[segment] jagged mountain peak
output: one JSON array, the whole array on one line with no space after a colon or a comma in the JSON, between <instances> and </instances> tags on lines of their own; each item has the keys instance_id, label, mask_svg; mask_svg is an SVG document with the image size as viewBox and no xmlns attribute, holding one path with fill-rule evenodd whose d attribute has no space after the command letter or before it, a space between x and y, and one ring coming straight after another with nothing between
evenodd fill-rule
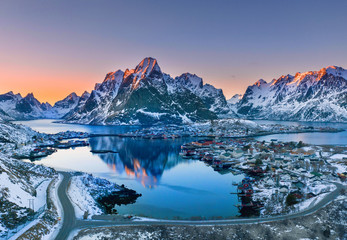
<instances>
[{"instance_id":1,"label":"jagged mountain peak","mask_svg":"<svg viewBox=\"0 0 347 240\"><path fill-rule=\"evenodd\" d=\"M13 91L10 91L2 95L3 96L12 97L10 98L16 97L21 99L22 97L20 93L14 94Z\"/></svg>"},{"instance_id":2,"label":"jagged mountain peak","mask_svg":"<svg viewBox=\"0 0 347 240\"><path fill-rule=\"evenodd\" d=\"M158 64L156 59L151 57L146 57L138 64L134 70L134 74L139 77L141 78L148 77L152 72L161 73L161 70Z\"/></svg>"},{"instance_id":3,"label":"jagged mountain peak","mask_svg":"<svg viewBox=\"0 0 347 240\"><path fill-rule=\"evenodd\" d=\"M123 71L119 69L119 70L112 72L107 73L105 78L104 81L104 82L106 81L110 81L118 79L119 77L123 78L124 74L124 72Z\"/></svg>"},{"instance_id":4,"label":"jagged mountain peak","mask_svg":"<svg viewBox=\"0 0 347 240\"><path fill-rule=\"evenodd\" d=\"M346 97L347 87L347 71L340 67L334 66L330 66L316 71L308 71L303 73L297 72L295 76L289 75L282 75L280 78L272 80L272 82L261 87L257 84L248 87L242 99L237 104L237 113L250 117L263 119L313 121L347 121Z\"/></svg>"},{"instance_id":5,"label":"jagged mountain peak","mask_svg":"<svg viewBox=\"0 0 347 240\"><path fill-rule=\"evenodd\" d=\"M54 104L55 107L59 106L63 103L71 102L75 102L79 100L80 97L74 92L71 93L66 97L62 100L59 101Z\"/></svg>"},{"instance_id":6,"label":"jagged mountain peak","mask_svg":"<svg viewBox=\"0 0 347 240\"><path fill-rule=\"evenodd\" d=\"M192 78L191 77L195 78L199 78L202 79L195 74L194 74L187 72L182 74L178 77Z\"/></svg>"},{"instance_id":7,"label":"jagged mountain peak","mask_svg":"<svg viewBox=\"0 0 347 240\"><path fill-rule=\"evenodd\" d=\"M267 84L267 82L265 80L261 79L260 79L254 83L253 86L257 86L260 87L262 85Z\"/></svg>"},{"instance_id":8,"label":"jagged mountain peak","mask_svg":"<svg viewBox=\"0 0 347 240\"><path fill-rule=\"evenodd\" d=\"M52 105L50 103L46 102L45 103L41 103L41 105L40 106L43 111L48 111L52 109Z\"/></svg>"},{"instance_id":9,"label":"jagged mountain peak","mask_svg":"<svg viewBox=\"0 0 347 240\"><path fill-rule=\"evenodd\" d=\"M270 82L270 86L274 86L279 85L287 84L291 82L293 79L295 77L289 74L285 75L281 75L278 79L274 79Z\"/></svg>"},{"instance_id":10,"label":"jagged mountain peak","mask_svg":"<svg viewBox=\"0 0 347 240\"><path fill-rule=\"evenodd\" d=\"M84 91L82 95L81 96L82 99L88 98L90 95L91 94L87 91Z\"/></svg>"},{"instance_id":11,"label":"jagged mountain peak","mask_svg":"<svg viewBox=\"0 0 347 240\"><path fill-rule=\"evenodd\" d=\"M78 95L74 92L70 93L66 98L67 99L78 98Z\"/></svg>"},{"instance_id":12,"label":"jagged mountain peak","mask_svg":"<svg viewBox=\"0 0 347 240\"><path fill-rule=\"evenodd\" d=\"M239 102L242 98L243 95L241 94L234 94L236 95L233 95L233 97L226 101L230 104L235 104Z\"/></svg>"},{"instance_id":13,"label":"jagged mountain peak","mask_svg":"<svg viewBox=\"0 0 347 240\"><path fill-rule=\"evenodd\" d=\"M124 77L124 73L122 70L118 70L116 71L107 73L103 82L95 84L95 86L94 90L105 91L109 91L113 89L115 84L122 82L122 81Z\"/></svg>"},{"instance_id":14,"label":"jagged mountain peak","mask_svg":"<svg viewBox=\"0 0 347 240\"><path fill-rule=\"evenodd\" d=\"M324 68L327 70L328 72L328 70L335 71L345 71L347 70L339 66L333 65L331 65Z\"/></svg>"},{"instance_id":15,"label":"jagged mountain peak","mask_svg":"<svg viewBox=\"0 0 347 240\"><path fill-rule=\"evenodd\" d=\"M335 66L329 66L325 68L325 71L329 74L331 74L335 76L341 77L347 80L347 70L341 67Z\"/></svg>"},{"instance_id":16,"label":"jagged mountain peak","mask_svg":"<svg viewBox=\"0 0 347 240\"><path fill-rule=\"evenodd\" d=\"M152 58L145 58L132 70L126 69L123 74L121 71L108 73L104 81L100 84L96 84L95 89L91 93L87 100L79 102L76 108L75 108L64 117L67 122L83 123L90 124L148 124L160 122L170 122L174 123L185 122L207 119L215 119L219 114L228 112L226 100L221 90L207 84L203 85L202 79L194 74L186 73L174 79L169 75L162 72L156 59Z\"/></svg>"},{"instance_id":17,"label":"jagged mountain peak","mask_svg":"<svg viewBox=\"0 0 347 240\"><path fill-rule=\"evenodd\" d=\"M175 78L175 81L179 81L184 85L189 86L195 88L202 88L203 86L203 82L202 78L198 77L196 74L192 74L187 72L188 73L184 73L179 76Z\"/></svg>"},{"instance_id":18,"label":"jagged mountain peak","mask_svg":"<svg viewBox=\"0 0 347 240\"><path fill-rule=\"evenodd\" d=\"M298 72L293 76L289 74L287 75L283 75L279 78L273 80L271 85L275 85L278 83L285 82L289 85L294 84L299 85L304 82L312 82L312 83L320 81L325 75L329 74L337 77L341 77L347 80L347 70L341 67L335 66L329 66L321 69L317 71Z\"/></svg>"},{"instance_id":19,"label":"jagged mountain peak","mask_svg":"<svg viewBox=\"0 0 347 240\"><path fill-rule=\"evenodd\" d=\"M24 98L30 99L35 98L33 93L28 93Z\"/></svg>"},{"instance_id":20,"label":"jagged mountain peak","mask_svg":"<svg viewBox=\"0 0 347 240\"><path fill-rule=\"evenodd\" d=\"M38 101L35 97L33 93L28 93L25 97L20 100L22 101L26 101L32 104L36 104L39 105L41 104L40 101Z\"/></svg>"},{"instance_id":21,"label":"jagged mountain peak","mask_svg":"<svg viewBox=\"0 0 347 240\"><path fill-rule=\"evenodd\" d=\"M124 73L124 78L126 78L130 75L134 73L135 70L133 69L129 70L131 69L126 69Z\"/></svg>"}]
</instances>

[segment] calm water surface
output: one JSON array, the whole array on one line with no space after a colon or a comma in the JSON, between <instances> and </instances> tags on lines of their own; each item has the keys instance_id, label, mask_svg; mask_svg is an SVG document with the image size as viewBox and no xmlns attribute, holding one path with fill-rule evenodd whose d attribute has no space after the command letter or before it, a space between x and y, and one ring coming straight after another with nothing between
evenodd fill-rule
<instances>
[{"instance_id":1,"label":"calm water surface","mask_svg":"<svg viewBox=\"0 0 347 240\"><path fill-rule=\"evenodd\" d=\"M229 192L236 192L236 187L232 185L232 181L239 182L244 175L235 176L231 173L218 173L201 161L182 159L178 154L182 144L194 140L189 138L172 140L155 140L109 137L95 137L90 139L90 146L73 149L63 149L54 154L36 162L59 170L68 170L81 171L105 178L118 184L122 184L142 194L135 204L117 207L118 212L122 214L132 214L150 217L170 219L177 218L188 219L195 216L199 216L207 218L222 217L226 218L240 215L235 205L239 203L236 195ZM52 133L70 130L94 133L120 133L140 128L135 126L98 126L76 125L53 123L53 120L36 120L19 122L41 132ZM302 141L313 144L347 144L347 136L345 131L341 133L317 133L295 134L281 134L259 137L260 140L268 140L275 138L285 141ZM116 154L94 154L89 151L92 149L110 149L120 152ZM347 124L329 124L329 126L347 129ZM282 122L256 121L262 123L298 124L291 122ZM320 123L306 123L315 125Z\"/></svg>"},{"instance_id":2,"label":"calm water surface","mask_svg":"<svg viewBox=\"0 0 347 240\"><path fill-rule=\"evenodd\" d=\"M153 140L111 137L95 137L90 139L90 146L71 149L62 149L54 154L35 162L60 170L67 170L81 171L105 178L118 184L123 184L143 195L134 204L117 207L119 214L132 214L150 217L168 219L179 218L188 219L192 217L203 217L207 218L220 217L226 218L239 215L238 208L234 206L239 203L236 195L229 192L236 192L236 187L232 185L233 181L239 182L243 179L243 175L221 174L201 161L182 159L179 155L181 145L194 140L189 138L172 140ZM118 126L94 126L61 124L53 123L53 120L36 120L19 122L41 132L52 133L69 130L82 131L93 133L119 133L135 129L140 127ZM111 149L120 152L116 154L94 154L89 151L92 149Z\"/></svg>"},{"instance_id":3,"label":"calm water surface","mask_svg":"<svg viewBox=\"0 0 347 240\"><path fill-rule=\"evenodd\" d=\"M287 134L276 134L258 137L255 139L269 141L272 139L277 139L283 141L295 141L297 142L302 141L305 143L319 145L347 145L347 123L332 123L310 122L301 122L279 121L255 120L254 121L260 124L271 124L294 125L301 125L317 127L331 127L346 130L341 132L335 133L309 133Z\"/></svg>"}]
</instances>

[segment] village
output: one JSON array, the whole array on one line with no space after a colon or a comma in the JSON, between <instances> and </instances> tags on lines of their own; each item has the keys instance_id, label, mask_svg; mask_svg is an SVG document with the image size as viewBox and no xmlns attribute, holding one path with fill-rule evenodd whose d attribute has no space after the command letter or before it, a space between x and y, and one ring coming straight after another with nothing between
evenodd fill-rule
<instances>
[{"instance_id":1,"label":"village","mask_svg":"<svg viewBox=\"0 0 347 240\"><path fill-rule=\"evenodd\" d=\"M243 175L244 179L240 182L231 182L230 194L236 194L239 200L238 208L241 216L266 216L289 213L295 211L299 211L316 202L326 194L336 189L334 182L345 182L347 174L347 146L326 146L308 145L302 142L283 142L273 139L269 142L254 140L252 136L277 132L324 131L338 131L337 129L327 128L316 128L299 125L295 126L273 125L263 125L247 120L228 120L214 121L189 125L182 125L154 126L123 134L117 136L150 139L172 139L185 137L191 142L181 146L180 157L202 161L219 173L224 174ZM59 149L64 149L87 146L89 145L88 139L91 135L84 132L67 131L54 134L35 133L31 138L19 144L8 142L0 146L0 152L18 159L32 159L41 158L54 153ZM103 149L91 151L95 153L116 153L118 152Z\"/></svg>"},{"instance_id":2,"label":"village","mask_svg":"<svg viewBox=\"0 0 347 240\"><path fill-rule=\"evenodd\" d=\"M116 136L125 137L131 137L149 139L173 139L183 137L220 137L229 138L252 137L273 134L293 133L316 132L337 132L343 130L326 127L316 127L300 125L263 124L259 124L253 121L238 119L222 119L218 120L214 120L196 123L192 124L178 125L153 126L118 135Z\"/></svg>"},{"instance_id":3,"label":"village","mask_svg":"<svg viewBox=\"0 0 347 240\"><path fill-rule=\"evenodd\" d=\"M333 182L345 182L347 174L347 147L337 146L333 147L325 146L313 146L307 145L301 142L282 142L272 139L271 142L257 141L249 138L233 139L208 139L195 141L181 146L181 157L195 159L203 161L221 174L231 173L235 175L244 174L244 179L240 182L235 182L231 183L237 188L230 194L237 194L240 204L237 205L241 216L247 217L252 216L268 216L296 212L314 204L327 194L336 188Z\"/></svg>"}]
</instances>

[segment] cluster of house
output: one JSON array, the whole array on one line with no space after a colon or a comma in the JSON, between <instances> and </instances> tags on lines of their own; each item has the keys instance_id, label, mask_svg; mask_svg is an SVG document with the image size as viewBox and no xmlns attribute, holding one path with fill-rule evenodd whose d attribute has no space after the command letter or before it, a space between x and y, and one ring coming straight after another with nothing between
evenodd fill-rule
<instances>
[{"instance_id":1,"label":"cluster of house","mask_svg":"<svg viewBox=\"0 0 347 240\"><path fill-rule=\"evenodd\" d=\"M271 142L259 141L245 139L232 139L220 140L212 139L200 140L182 145L180 155L184 158L188 158L197 159L205 162L216 170L222 173L230 172L234 174L243 174L248 177L252 178L254 182L249 181L237 184L239 192L244 196L241 207L250 206L257 207L261 206L263 210L267 209L267 204L274 206L279 205L273 211L278 212L281 204L285 204L288 196L293 199L295 203L299 203L323 193L331 191L335 186L327 182L331 180L344 180L341 176L346 175L346 172L338 172L338 169L330 163L329 157L333 152L324 152L322 147L305 145L301 142L280 142L273 138ZM271 196L277 196L277 204Z\"/></svg>"},{"instance_id":2,"label":"cluster of house","mask_svg":"<svg viewBox=\"0 0 347 240\"><path fill-rule=\"evenodd\" d=\"M129 133L118 134L118 136L123 137L132 137L136 138L153 139L172 139L191 136L190 134L192 131L192 127L187 125L167 125L165 126L152 126L148 128L138 129L134 131L128 132Z\"/></svg>"},{"instance_id":3,"label":"cluster of house","mask_svg":"<svg viewBox=\"0 0 347 240\"><path fill-rule=\"evenodd\" d=\"M66 132L61 132L51 135L53 139L62 140L70 139L81 138L87 138L91 135L90 134L86 132L72 131L64 131Z\"/></svg>"},{"instance_id":4,"label":"cluster of house","mask_svg":"<svg viewBox=\"0 0 347 240\"><path fill-rule=\"evenodd\" d=\"M258 124L254 122L247 120L240 121L242 120L228 119L230 120L218 120L203 124L193 124L193 133L195 136L204 137L208 136L229 138L248 137L258 136L272 134L307 132L334 132L339 130L328 127L316 127L300 125L292 125L270 124Z\"/></svg>"},{"instance_id":5,"label":"cluster of house","mask_svg":"<svg viewBox=\"0 0 347 240\"><path fill-rule=\"evenodd\" d=\"M325 132L323 131L333 132L339 130L328 127L316 127L300 125L294 125L266 124L260 124L247 120L224 119L222 120L217 120L184 125L168 125L164 126L160 125L137 130L123 134L118 135L122 137L136 137L148 139L163 139L185 137L215 137L234 138L265 135L277 133L286 133L309 132Z\"/></svg>"}]
</instances>

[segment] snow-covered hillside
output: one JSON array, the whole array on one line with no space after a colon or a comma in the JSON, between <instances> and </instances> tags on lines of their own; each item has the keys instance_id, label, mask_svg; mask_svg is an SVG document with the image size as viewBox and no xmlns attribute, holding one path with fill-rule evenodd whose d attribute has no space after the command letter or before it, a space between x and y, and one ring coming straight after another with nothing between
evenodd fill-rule
<instances>
[{"instance_id":1,"label":"snow-covered hillside","mask_svg":"<svg viewBox=\"0 0 347 240\"><path fill-rule=\"evenodd\" d=\"M33 239L28 235L33 234L28 228L35 227L35 236L41 236L49 234L50 232L57 223L57 212L56 207L52 205L47 209L47 200L52 198L46 195L56 186L57 175L56 171L50 168L43 166L25 162L21 160L14 159L13 156L20 155L25 152L29 152L36 147L36 140L41 139L47 135L37 132L26 126L0 121L0 239L10 237L18 231L17 235L26 233L28 237L20 239Z\"/></svg>"},{"instance_id":2,"label":"snow-covered hillside","mask_svg":"<svg viewBox=\"0 0 347 240\"><path fill-rule=\"evenodd\" d=\"M36 136L40 134L36 132L30 128L26 126L7 122L5 123L0 121L0 143L7 143L22 144L32 140L32 136Z\"/></svg>"},{"instance_id":3,"label":"snow-covered hillside","mask_svg":"<svg viewBox=\"0 0 347 240\"><path fill-rule=\"evenodd\" d=\"M130 190L123 186L120 186L105 179L95 177L89 174L84 173L84 174L74 176L72 179L67 192L72 203L74 207L77 218L90 218L94 215L107 214L114 214L117 212L116 205L131 204L135 202L137 198L141 196L141 194L137 194L134 190Z\"/></svg>"},{"instance_id":4,"label":"snow-covered hillside","mask_svg":"<svg viewBox=\"0 0 347 240\"><path fill-rule=\"evenodd\" d=\"M150 58L146 58L132 70L128 69L124 72L120 70L108 73L103 83L97 84L86 101L79 103L75 110L67 114L66 118L66 122L90 124L146 124L160 122L185 123L194 121L210 119L216 119L217 115L228 111L227 103L223 94L222 90L214 88L212 85L205 84L204 86L202 79L192 74L186 73L174 79L161 71L156 59Z\"/></svg>"},{"instance_id":5,"label":"snow-covered hillside","mask_svg":"<svg viewBox=\"0 0 347 240\"><path fill-rule=\"evenodd\" d=\"M56 175L55 170L42 166L24 162L10 158L6 155L0 153L0 196L1 200L0 209L0 238L18 226L26 223L36 212L41 211L41 209L46 203L46 190L50 182ZM29 208L29 199L34 202L34 209Z\"/></svg>"},{"instance_id":6,"label":"snow-covered hillside","mask_svg":"<svg viewBox=\"0 0 347 240\"><path fill-rule=\"evenodd\" d=\"M240 101L234 104L238 114L243 117L249 117L259 119L282 120L319 121L334 121L343 122L347 121L347 70L340 67L330 66L317 71L311 71L303 73L296 73L295 76L289 75L284 75L277 79L275 79L268 83L261 79L251 86L248 87L245 93Z\"/></svg>"}]
</instances>

